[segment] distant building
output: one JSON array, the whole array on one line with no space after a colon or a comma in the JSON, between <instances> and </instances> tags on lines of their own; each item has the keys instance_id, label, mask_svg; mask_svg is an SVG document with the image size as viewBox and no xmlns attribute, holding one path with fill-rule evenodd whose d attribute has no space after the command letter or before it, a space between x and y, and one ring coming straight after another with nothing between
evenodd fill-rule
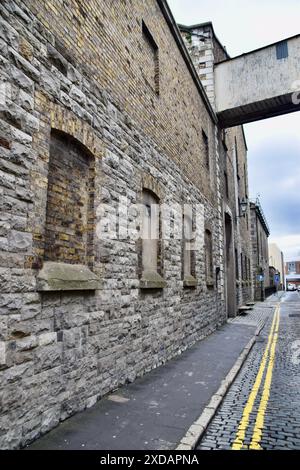
<instances>
[{"instance_id":1,"label":"distant building","mask_svg":"<svg viewBox=\"0 0 300 470\"><path fill-rule=\"evenodd\" d=\"M269 243L269 265L270 267L274 267L277 272L280 276L280 281L278 285L278 287L280 290L284 289L285 283L285 274L284 261L284 257L283 253L278 246L274 243Z\"/></svg>"},{"instance_id":2,"label":"distant building","mask_svg":"<svg viewBox=\"0 0 300 470\"><path fill-rule=\"evenodd\" d=\"M294 284L296 287L300 286L300 274L287 274L285 280L286 278L286 289L288 289L288 284Z\"/></svg>"},{"instance_id":3,"label":"distant building","mask_svg":"<svg viewBox=\"0 0 300 470\"><path fill-rule=\"evenodd\" d=\"M285 263L285 272L287 275L290 274L300 274L300 260L296 261L289 261Z\"/></svg>"},{"instance_id":4,"label":"distant building","mask_svg":"<svg viewBox=\"0 0 300 470\"><path fill-rule=\"evenodd\" d=\"M258 199L254 202L250 202L251 226L252 254L252 270L254 294L254 300L264 300L266 295L266 290L270 288L269 267L269 260L268 239L270 232L266 219Z\"/></svg>"}]
</instances>

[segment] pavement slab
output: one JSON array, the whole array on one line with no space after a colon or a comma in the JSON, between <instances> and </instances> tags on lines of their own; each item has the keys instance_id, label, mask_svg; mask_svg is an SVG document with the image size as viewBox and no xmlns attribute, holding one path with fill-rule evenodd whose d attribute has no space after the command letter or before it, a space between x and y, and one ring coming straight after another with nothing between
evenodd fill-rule
<instances>
[{"instance_id":1,"label":"pavement slab","mask_svg":"<svg viewBox=\"0 0 300 470\"><path fill-rule=\"evenodd\" d=\"M45 449L94 450L166 450L175 448L192 424L196 421L215 393L243 350L255 333L258 324L241 324L232 322L225 325L171 361L138 379L133 383L122 387L112 394L103 398L91 408L75 415L62 423L56 428L27 447L31 450Z\"/></svg>"}]
</instances>

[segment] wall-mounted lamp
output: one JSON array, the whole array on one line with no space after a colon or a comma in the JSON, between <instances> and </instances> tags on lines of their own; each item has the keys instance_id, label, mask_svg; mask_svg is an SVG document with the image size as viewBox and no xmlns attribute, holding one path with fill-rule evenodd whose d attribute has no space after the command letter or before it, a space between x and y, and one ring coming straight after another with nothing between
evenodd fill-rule
<instances>
[{"instance_id":1,"label":"wall-mounted lamp","mask_svg":"<svg viewBox=\"0 0 300 470\"><path fill-rule=\"evenodd\" d=\"M238 218L243 217L245 217L248 207L248 200L245 198L244 198L240 201L239 206L239 214L241 214L237 216Z\"/></svg>"}]
</instances>

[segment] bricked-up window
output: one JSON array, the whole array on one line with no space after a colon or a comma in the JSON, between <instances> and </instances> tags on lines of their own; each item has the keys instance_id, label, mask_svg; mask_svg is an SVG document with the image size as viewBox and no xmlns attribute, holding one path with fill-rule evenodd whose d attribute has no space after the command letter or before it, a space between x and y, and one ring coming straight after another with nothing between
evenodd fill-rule
<instances>
[{"instance_id":1,"label":"bricked-up window","mask_svg":"<svg viewBox=\"0 0 300 470\"><path fill-rule=\"evenodd\" d=\"M159 243L159 200L154 193L148 190L143 190L143 211L142 234L142 264L143 274L148 273L157 273L158 269Z\"/></svg>"},{"instance_id":2,"label":"bricked-up window","mask_svg":"<svg viewBox=\"0 0 300 470\"><path fill-rule=\"evenodd\" d=\"M202 130L202 137L204 152L204 159L206 167L209 168L210 164L209 151L209 142L208 137L204 130Z\"/></svg>"},{"instance_id":3,"label":"bricked-up window","mask_svg":"<svg viewBox=\"0 0 300 470\"><path fill-rule=\"evenodd\" d=\"M225 158L227 158L227 153L228 149L226 141L226 132L227 131L223 130L221 132L221 137L223 148L223 149L225 152Z\"/></svg>"},{"instance_id":4,"label":"bricked-up window","mask_svg":"<svg viewBox=\"0 0 300 470\"><path fill-rule=\"evenodd\" d=\"M75 264L86 264L91 266L93 262L94 205L94 159L88 150L74 138L62 132L52 130L51 136L48 183L45 240L45 260Z\"/></svg>"},{"instance_id":5,"label":"bricked-up window","mask_svg":"<svg viewBox=\"0 0 300 470\"><path fill-rule=\"evenodd\" d=\"M162 233L160 209L160 199L152 190L144 188L142 192L141 217L141 236L138 242L138 271L140 279L140 289L161 289L166 287L166 283L162 276L163 276L163 251L161 233Z\"/></svg>"},{"instance_id":6,"label":"bricked-up window","mask_svg":"<svg viewBox=\"0 0 300 470\"><path fill-rule=\"evenodd\" d=\"M159 54L159 50L157 45L152 35L144 21L142 21L142 32L145 44L145 52L144 61L145 61L143 73L146 80L157 95L159 95L160 89L160 83Z\"/></svg>"},{"instance_id":7,"label":"bricked-up window","mask_svg":"<svg viewBox=\"0 0 300 470\"><path fill-rule=\"evenodd\" d=\"M195 272L195 254L194 245L193 222L192 213L184 213L183 216L183 279L185 287L192 287L196 285Z\"/></svg>"},{"instance_id":8,"label":"bricked-up window","mask_svg":"<svg viewBox=\"0 0 300 470\"><path fill-rule=\"evenodd\" d=\"M241 279L244 280L244 264L243 259L243 255L241 252L240 256L241 264Z\"/></svg>"},{"instance_id":9,"label":"bricked-up window","mask_svg":"<svg viewBox=\"0 0 300 470\"><path fill-rule=\"evenodd\" d=\"M212 234L210 230L206 229L205 232L205 256L206 276L206 281L209 286L213 285L213 251L212 238Z\"/></svg>"},{"instance_id":10,"label":"bricked-up window","mask_svg":"<svg viewBox=\"0 0 300 470\"><path fill-rule=\"evenodd\" d=\"M239 277L239 267L238 260L239 262L238 256L238 252L236 248L235 251L235 264L236 278L238 281Z\"/></svg>"},{"instance_id":11,"label":"bricked-up window","mask_svg":"<svg viewBox=\"0 0 300 470\"><path fill-rule=\"evenodd\" d=\"M228 176L226 171L224 171L224 185L225 195L228 200L229 197L229 189L228 180Z\"/></svg>"},{"instance_id":12,"label":"bricked-up window","mask_svg":"<svg viewBox=\"0 0 300 470\"><path fill-rule=\"evenodd\" d=\"M247 181L247 173L246 164L244 164L244 183L245 197L247 200L248 196Z\"/></svg>"}]
</instances>

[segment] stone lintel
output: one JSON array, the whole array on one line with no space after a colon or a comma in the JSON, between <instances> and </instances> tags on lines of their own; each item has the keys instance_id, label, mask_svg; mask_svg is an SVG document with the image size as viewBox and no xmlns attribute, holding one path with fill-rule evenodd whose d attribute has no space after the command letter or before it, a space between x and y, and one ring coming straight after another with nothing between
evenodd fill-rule
<instances>
[{"instance_id":1,"label":"stone lintel","mask_svg":"<svg viewBox=\"0 0 300 470\"><path fill-rule=\"evenodd\" d=\"M37 279L37 291L59 291L82 290L95 290L100 288L100 282L96 275L85 265L79 265L55 262L44 262L43 268L39 272Z\"/></svg>"}]
</instances>

